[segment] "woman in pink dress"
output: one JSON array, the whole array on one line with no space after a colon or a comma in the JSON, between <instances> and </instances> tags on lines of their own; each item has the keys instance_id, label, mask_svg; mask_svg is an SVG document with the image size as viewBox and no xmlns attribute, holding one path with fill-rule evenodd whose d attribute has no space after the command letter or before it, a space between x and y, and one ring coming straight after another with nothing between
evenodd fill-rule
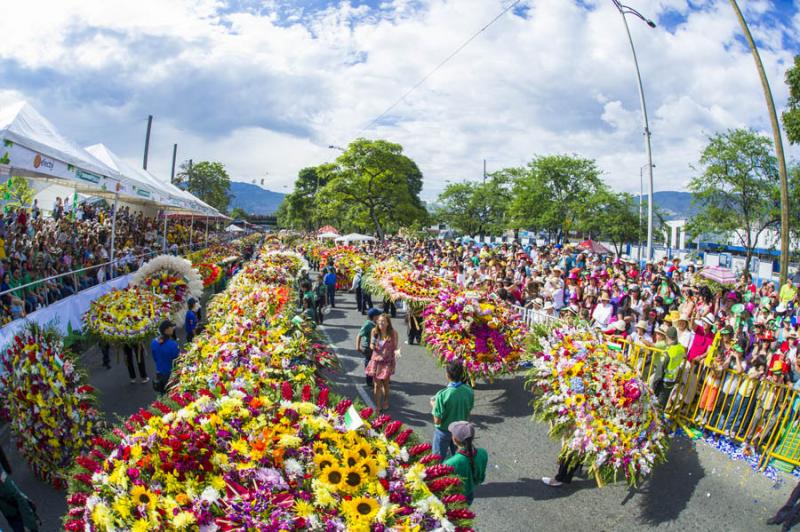
<instances>
[{"instance_id":1,"label":"woman in pink dress","mask_svg":"<svg viewBox=\"0 0 800 532\"><path fill-rule=\"evenodd\" d=\"M385 313L378 317L376 325L372 332L371 339L372 356L366 368L366 375L373 378L375 403L381 412L389 408L388 398L390 383L390 377L395 373L396 357L399 353L397 332L393 329L390 319Z\"/></svg>"}]
</instances>

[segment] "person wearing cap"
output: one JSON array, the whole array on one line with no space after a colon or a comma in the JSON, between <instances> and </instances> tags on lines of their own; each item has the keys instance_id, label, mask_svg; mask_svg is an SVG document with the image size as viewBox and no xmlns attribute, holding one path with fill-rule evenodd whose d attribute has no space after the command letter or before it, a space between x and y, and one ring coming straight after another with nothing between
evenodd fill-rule
<instances>
[{"instance_id":1,"label":"person wearing cap","mask_svg":"<svg viewBox=\"0 0 800 532\"><path fill-rule=\"evenodd\" d=\"M315 311L314 313L317 324L323 324L323 309L326 304L327 291L327 287L324 282L324 274L320 273L317 277L316 283L312 287L314 294L312 299L315 305Z\"/></svg>"},{"instance_id":2,"label":"person wearing cap","mask_svg":"<svg viewBox=\"0 0 800 532\"><path fill-rule=\"evenodd\" d=\"M474 447L475 428L473 424L467 421L456 421L448 424L448 429L451 434L456 450L454 454L444 461L444 465L452 466L462 482L462 494L467 498L467 504L471 505L474 499L474 490L476 486L484 482L488 459L488 453L485 449Z\"/></svg>"},{"instance_id":3,"label":"person wearing cap","mask_svg":"<svg viewBox=\"0 0 800 532\"><path fill-rule=\"evenodd\" d=\"M474 393L472 389L465 381L464 369L461 363L455 361L448 363L446 368L447 386L439 391L430 400L434 426L434 432L432 446L432 452L440 456L443 461L457 450L448 427L453 423L459 421L468 421L474 404Z\"/></svg>"},{"instance_id":4,"label":"person wearing cap","mask_svg":"<svg viewBox=\"0 0 800 532\"><path fill-rule=\"evenodd\" d=\"M663 368L662 378L657 386L657 390L656 394L662 407L666 407L668 400L677 380L680 367L683 362L686 358L686 350L678 342L678 337L677 330L673 327L662 327L659 331L665 335L667 349L660 362Z\"/></svg>"},{"instance_id":5,"label":"person wearing cap","mask_svg":"<svg viewBox=\"0 0 800 532\"><path fill-rule=\"evenodd\" d=\"M366 368L372 356L371 341L372 332L376 324L377 317L382 314L378 308L370 308L367 312L367 319L360 329L356 339L356 350L364 356L364 367ZM367 374L366 379L366 383L368 387L373 387L373 378Z\"/></svg>"},{"instance_id":6,"label":"person wearing cap","mask_svg":"<svg viewBox=\"0 0 800 532\"><path fill-rule=\"evenodd\" d=\"M326 288L326 299L331 308L335 308L335 296L337 280L337 275L336 270L331 260L325 270L323 281Z\"/></svg>"},{"instance_id":7,"label":"person wearing cap","mask_svg":"<svg viewBox=\"0 0 800 532\"><path fill-rule=\"evenodd\" d=\"M151 342L151 351L156 367L156 380L154 384L154 389L161 394L164 394L171 374L174 360L179 356L179 348L177 342L172 338L176 324L167 319L161 322L159 326L159 336Z\"/></svg>"},{"instance_id":8,"label":"person wearing cap","mask_svg":"<svg viewBox=\"0 0 800 532\"><path fill-rule=\"evenodd\" d=\"M195 298L190 298L187 303L188 307L185 316L185 324L184 324L186 336L186 343L191 343L195 335L198 323L198 317L196 313L197 301Z\"/></svg>"}]
</instances>

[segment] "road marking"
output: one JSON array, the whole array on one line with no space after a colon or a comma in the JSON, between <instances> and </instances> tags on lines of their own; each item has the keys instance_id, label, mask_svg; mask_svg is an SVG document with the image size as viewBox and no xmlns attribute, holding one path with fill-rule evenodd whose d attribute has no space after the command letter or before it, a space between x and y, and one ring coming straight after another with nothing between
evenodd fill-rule
<instances>
[{"instance_id":1,"label":"road marking","mask_svg":"<svg viewBox=\"0 0 800 532\"><path fill-rule=\"evenodd\" d=\"M359 395L366 405L376 411L377 409L374 402L367 391L365 386L354 381L355 374L350 373L345 374L348 376L351 383L356 389ZM341 353L336 345L332 342L325 329L324 330L324 323L321 329L328 343L338 358L346 357L352 359L356 358L350 355L345 355Z\"/></svg>"}]
</instances>

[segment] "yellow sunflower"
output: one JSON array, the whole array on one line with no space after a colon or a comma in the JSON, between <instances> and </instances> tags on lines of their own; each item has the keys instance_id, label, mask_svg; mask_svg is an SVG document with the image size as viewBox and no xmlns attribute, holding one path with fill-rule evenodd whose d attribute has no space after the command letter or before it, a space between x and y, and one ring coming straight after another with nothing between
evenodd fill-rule
<instances>
[{"instance_id":1,"label":"yellow sunflower","mask_svg":"<svg viewBox=\"0 0 800 532\"><path fill-rule=\"evenodd\" d=\"M318 469L321 471L333 465L338 465L338 460L332 454L328 453L322 453L314 456L314 462Z\"/></svg>"},{"instance_id":2,"label":"yellow sunflower","mask_svg":"<svg viewBox=\"0 0 800 532\"><path fill-rule=\"evenodd\" d=\"M366 475L370 478L377 476L379 469L378 463L372 458L368 458L360 461L358 464L362 469Z\"/></svg>"},{"instance_id":3,"label":"yellow sunflower","mask_svg":"<svg viewBox=\"0 0 800 532\"><path fill-rule=\"evenodd\" d=\"M352 452L357 453L362 459L370 457L374 452L373 448L367 441L362 439L362 440L352 448Z\"/></svg>"},{"instance_id":4,"label":"yellow sunflower","mask_svg":"<svg viewBox=\"0 0 800 532\"><path fill-rule=\"evenodd\" d=\"M368 480L366 475L361 467L355 466L357 467L347 467L342 470L343 477L340 488L343 491L350 493L356 493L364 484Z\"/></svg>"},{"instance_id":5,"label":"yellow sunflower","mask_svg":"<svg viewBox=\"0 0 800 532\"><path fill-rule=\"evenodd\" d=\"M344 481L344 471L338 464L334 464L325 468L321 473L320 480L329 487L335 490L341 489Z\"/></svg>"},{"instance_id":6,"label":"yellow sunflower","mask_svg":"<svg viewBox=\"0 0 800 532\"><path fill-rule=\"evenodd\" d=\"M154 508L156 503L156 499L155 495L142 486L133 486L131 493L132 502L136 506L145 506L149 510Z\"/></svg>"},{"instance_id":7,"label":"yellow sunflower","mask_svg":"<svg viewBox=\"0 0 800 532\"><path fill-rule=\"evenodd\" d=\"M342 511L346 518L350 526L361 526L370 524L380 509L380 505L376 500L368 498L363 497L355 497L351 500L342 502Z\"/></svg>"},{"instance_id":8,"label":"yellow sunflower","mask_svg":"<svg viewBox=\"0 0 800 532\"><path fill-rule=\"evenodd\" d=\"M342 463L347 467L353 467L357 465L361 461L362 457L358 452L352 449L344 450Z\"/></svg>"}]
</instances>

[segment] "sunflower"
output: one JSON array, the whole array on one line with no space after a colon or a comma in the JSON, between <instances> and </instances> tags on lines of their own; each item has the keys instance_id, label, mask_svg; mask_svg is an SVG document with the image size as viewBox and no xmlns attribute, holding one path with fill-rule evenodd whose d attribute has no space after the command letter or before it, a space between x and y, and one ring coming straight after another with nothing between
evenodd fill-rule
<instances>
[{"instance_id":1,"label":"sunflower","mask_svg":"<svg viewBox=\"0 0 800 532\"><path fill-rule=\"evenodd\" d=\"M586 398L584 394L576 394L574 397L574 402L576 406L580 406L584 403Z\"/></svg>"},{"instance_id":2,"label":"sunflower","mask_svg":"<svg viewBox=\"0 0 800 532\"><path fill-rule=\"evenodd\" d=\"M155 496L144 487L137 485L131 490L131 498L135 506L144 506L150 509L154 509L156 502Z\"/></svg>"},{"instance_id":3,"label":"sunflower","mask_svg":"<svg viewBox=\"0 0 800 532\"><path fill-rule=\"evenodd\" d=\"M363 439L353 447L351 451L358 454L362 459L370 457L374 453L374 449L367 441Z\"/></svg>"},{"instance_id":4,"label":"sunflower","mask_svg":"<svg viewBox=\"0 0 800 532\"><path fill-rule=\"evenodd\" d=\"M351 500L342 502L342 511L348 522L351 526L368 525L374 519L380 508L380 504L376 500L368 498L363 497L355 497Z\"/></svg>"},{"instance_id":5,"label":"sunflower","mask_svg":"<svg viewBox=\"0 0 800 532\"><path fill-rule=\"evenodd\" d=\"M313 444L313 451L315 455L322 454L328 452L328 445L323 442L318 441Z\"/></svg>"},{"instance_id":6,"label":"sunflower","mask_svg":"<svg viewBox=\"0 0 800 532\"><path fill-rule=\"evenodd\" d=\"M366 475L361 467L355 466L357 467L347 467L342 470L343 478L340 488L343 491L351 493L357 492L364 484L368 480Z\"/></svg>"},{"instance_id":7,"label":"sunflower","mask_svg":"<svg viewBox=\"0 0 800 532\"><path fill-rule=\"evenodd\" d=\"M338 465L338 460L332 454L325 452L314 456L314 462L318 469L322 471L327 468L334 465Z\"/></svg>"},{"instance_id":8,"label":"sunflower","mask_svg":"<svg viewBox=\"0 0 800 532\"><path fill-rule=\"evenodd\" d=\"M377 476L379 469L378 463L372 458L368 458L360 461L358 464L362 469L365 474L370 478Z\"/></svg>"},{"instance_id":9,"label":"sunflower","mask_svg":"<svg viewBox=\"0 0 800 532\"><path fill-rule=\"evenodd\" d=\"M338 490L342 488L344 479L344 470L337 464L333 464L323 470L320 476L320 480L334 490Z\"/></svg>"},{"instance_id":10,"label":"sunflower","mask_svg":"<svg viewBox=\"0 0 800 532\"><path fill-rule=\"evenodd\" d=\"M360 462L363 457L354 449L349 449L344 451L342 459L343 464L347 467L354 467Z\"/></svg>"}]
</instances>

